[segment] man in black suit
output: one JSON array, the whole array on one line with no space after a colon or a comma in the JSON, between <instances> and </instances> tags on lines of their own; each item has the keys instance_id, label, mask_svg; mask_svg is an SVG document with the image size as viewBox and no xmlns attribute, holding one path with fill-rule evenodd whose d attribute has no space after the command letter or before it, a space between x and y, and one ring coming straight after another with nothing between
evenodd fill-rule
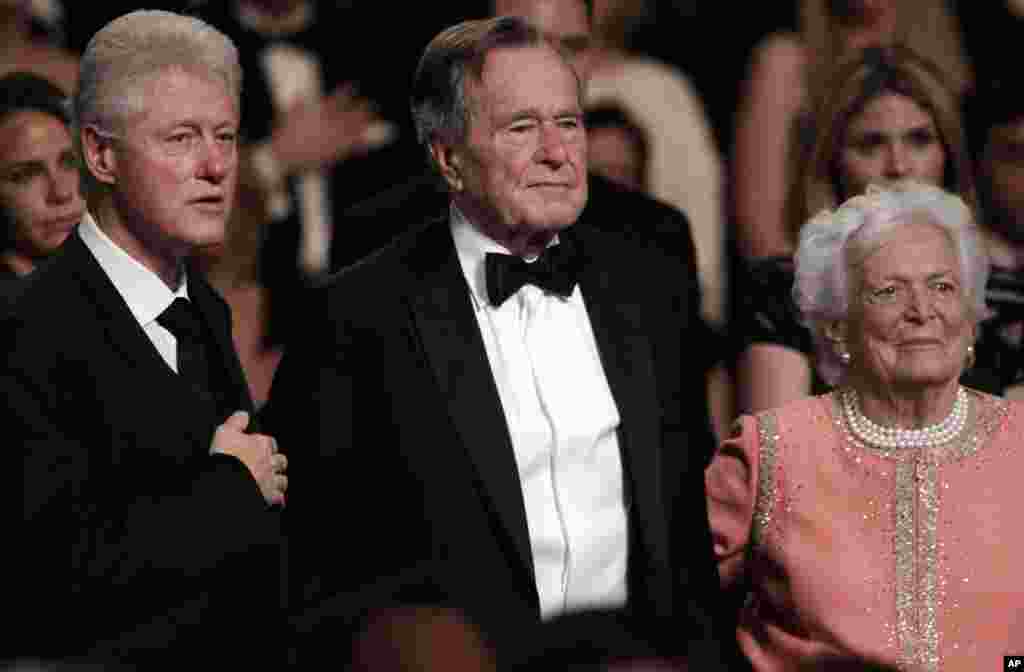
<instances>
[{"instance_id":1,"label":"man in black suit","mask_svg":"<svg viewBox=\"0 0 1024 672\"><path fill-rule=\"evenodd\" d=\"M246 431L253 405L232 342L227 304L185 262L195 248L220 241L234 196L237 168L238 99L241 76L236 50L227 37L192 17L147 10L122 16L98 31L83 56L75 109L85 163L94 188L90 211L49 263L36 271L12 302L0 328L0 420L7 454L20 457L23 477L22 499L3 508L18 519L4 529L17 532L5 555L13 559L9 605L19 624L5 640L5 655L120 664L135 670L177 665L240 666L282 659L286 641L279 627L283 594L278 506L284 502L286 460L271 437Z\"/></svg>"},{"instance_id":2,"label":"man in black suit","mask_svg":"<svg viewBox=\"0 0 1024 672\"><path fill-rule=\"evenodd\" d=\"M384 245L404 230L411 218L422 218L425 214L436 213L439 217L447 213L449 195L432 172L425 173L351 206L344 211L330 251L331 267L337 269L351 264ZM592 225L642 239L652 239L679 257L688 273L695 272L695 254L689 223L684 213L641 192L628 189L592 172L589 177L589 196L583 216L591 221ZM483 11L495 16L512 15L524 18L562 51L585 84L589 77L594 55L591 31L594 4L587 0L495 0L479 3ZM695 281L691 286L696 290L700 287Z\"/></svg>"},{"instance_id":3,"label":"man in black suit","mask_svg":"<svg viewBox=\"0 0 1024 672\"><path fill-rule=\"evenodd\" d=\"M711 437L701 395L700 358L685 355L699 298L676 258L648 240L598 230L580 218L588 193L579 79L558 51L521 18L505 18L460 23L435 37L420 60L412 98L419 136L451 194L447 216L421 225L382 251L341 273L319 290L303 341L290 348L276 378L264 420L293 450L292 478L300 484L287 509L293 564L302 586L297 623L301 632L314 634L299 648L316 652L328 631L332 650L377 607L422 602L455 606L481 628L503 661L529 662L533 653L571 652L578 663L634 655L690 655L694 664L714 667L720 653L708 609L718 590L703 493L703 464Z\"/></svg>"}]
</instances>

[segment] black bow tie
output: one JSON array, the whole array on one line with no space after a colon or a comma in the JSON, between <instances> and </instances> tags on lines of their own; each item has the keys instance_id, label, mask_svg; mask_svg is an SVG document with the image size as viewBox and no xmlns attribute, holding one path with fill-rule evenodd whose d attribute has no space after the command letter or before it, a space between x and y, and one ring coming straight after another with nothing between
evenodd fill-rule
<instances>
[{"instance_id":1,"label":"black bow tie","mask_svg":"<svg viewBox=\"0 0 1024 672\"><path fill-rule=\"evenodd\" d=\"M520 257L507 254L487 253L485 257L487 290L491 304L496 308L526 284L532 284L548 292L565 298L571 294L577 282L577 269L576 256L570 244L564 241L556 245L550 246L532 263L528 263Z\"/></svg>"}]
</instances>

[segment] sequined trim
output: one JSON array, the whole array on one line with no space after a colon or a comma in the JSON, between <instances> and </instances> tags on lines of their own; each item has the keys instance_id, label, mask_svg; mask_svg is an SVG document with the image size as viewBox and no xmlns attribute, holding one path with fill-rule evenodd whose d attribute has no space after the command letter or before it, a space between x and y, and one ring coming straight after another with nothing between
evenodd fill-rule
<instances>
[{"instance_id":1,"label":"sequined trim","mask_svg":"<svg viewBox=\"0 0 1024 672\"><path fill-rule=\"evenodd\" d=\"M895 507L895 537L894 544L896 568L896 596L897 632L899 637L901 657L905 665L912 665L915 658L916 631L914 613L915 592L914 581L914 543L916 528L914 517L914 465L909 462L901 462L896 466Z\"/></svg>"},{"instance_id":2,"label":"sequined trim","mask_svg":"<svg viewBox=\"0 0 1024 672\"><path fill-rule=\"evenodd\" d=\"M857 464L861 464L861 452L865 451L895 463L895 529L894 550L896 569L896 613L901 662L905 669L937 672L940 668L938 609L940 599L938 533L940 507L939 494L939 465L960 461L977 453L997 430L1006 416L1009 408L1006 400L970 391L971 407L968 417L968 431L959 439L938 447L901 449L877 447L860 442L845 423L839 393L833 393L833 419L844 437L843 448Z\"/></svg>"},{"instance_id":3,"label":"sequined trim","mask_svg":"<svg viewBox=\"0 0 1024 672\"><path fill-rule=\"evenodd\" d=\"M919 475L918 482L920 497L918 543L918 556L921 569L918 588L919 602L918 620L920 639L920 663L924 671L937 672L939 668L939 641L937 625L938 591L938 564L937 531L939 512L938 489L938 467L935 463L919 462L916 468Z\"/></svg>"},{"instance_id":4,"label":"sequined trim","mask_svg":"<svg viewBox=\"0 0 1024 672\"><path fill-rule=\"evenodd\" d=\"M753 516L752 540L754 547L765 542L772 517L776 495L776 464L779 435L777 425L777 415L773 412L765 412L756 415L759 444L759 474L757 499Z\"/></svg>"}]
</instances>

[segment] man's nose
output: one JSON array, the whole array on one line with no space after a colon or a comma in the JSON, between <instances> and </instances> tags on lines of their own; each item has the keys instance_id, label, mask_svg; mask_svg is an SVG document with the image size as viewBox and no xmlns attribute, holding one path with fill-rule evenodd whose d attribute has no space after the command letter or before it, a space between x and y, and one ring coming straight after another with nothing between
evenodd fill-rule
<instances>
[{"instance_id":1,"label":"man's nose","mask_svg":"<svg viewBox=\"0 0 1024 672\"><path fill-rule=\"evenodd\" d=\"M200 166L201 176L215 182L223 180L227 175L235 159L235 148L233 144L223 143L215 139L203 140L202 154Z\"/></svg>"},{"instance_id":2,"label":"man's nose","mask_svg":"<svg viewBox=\"0 0 1024 672\"><path fill-rule=\"evenodd\" d=\"M564 163L568 160L568 153L565 140L562 129L556 124L548 124L546 123L541 125L541 129L540 146L538 150L538 161L549 163L556 165L560 165Z\"/></svg>"}]
</instances>

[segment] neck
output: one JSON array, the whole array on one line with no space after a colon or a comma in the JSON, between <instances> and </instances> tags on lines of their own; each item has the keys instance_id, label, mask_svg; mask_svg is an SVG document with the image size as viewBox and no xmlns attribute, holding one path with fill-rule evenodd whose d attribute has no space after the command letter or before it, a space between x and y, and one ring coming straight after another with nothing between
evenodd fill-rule
<instances>
[{"instance_id":1,"label":"neck","mask_svg":"<svg viewBox=\"0 0 1024 672\"><path fill-rule=\"evenodd\" d=\"M189 251L180 247L166 244L158 240L156 236L148 235L144 223L127 221L120 214L108 198L101 200L92 214L99 227L114 243L135 260L154 273L173 291L180 287L184 260Z\"/></svg>"},{"instance_id":2,"label":"neck","mask_svg":"<svg viewBox=\"0 0 1024 672\"><path fill-rule=\"evenodd\" d=\"M471 225L487 237L501 245L514 255L522 257L535 257L544 251L557 234L557 230L544 230L540 231L519 229L510 229L496 222L492 218L482 214L475 208L473 204L463 199L455 198L455 205Z\"/></svg>"},{"instance_id":3,"label":"neck","mask_svg":"<svg viewBox=\"0 0 1024 672\"><path fill-rule=\"evenodd\" d=\"M34 270L35 264L31 258L11 250L0 253L0 264L6 267L20 277L26 276Z\"/></svg>"},{"instance_id":4,"label":"neck","mask_svg":"<svg viewBox=\"0 0 1024 672\"><path fill-rule=\"evenodd\" d=\"M902 389L866 384L859 384L855 379L851 384L859 392L861 409L865 416L879 425L916 429L932 425L942 421L949 415L954 405L959 387L958 379L954 379L941 385Z\"/></svg>"}]
</instances>

